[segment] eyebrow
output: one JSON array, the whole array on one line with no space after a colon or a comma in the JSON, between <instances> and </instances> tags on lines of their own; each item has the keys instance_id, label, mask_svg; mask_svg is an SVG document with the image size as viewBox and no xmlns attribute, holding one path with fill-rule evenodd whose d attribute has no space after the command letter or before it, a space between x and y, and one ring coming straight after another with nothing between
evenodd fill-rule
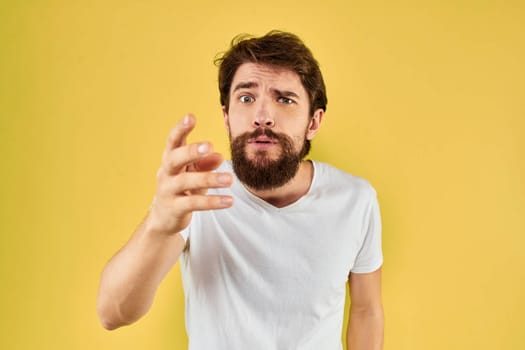
<instances>
[{"instance_id":1,"label":"eyebrow","mask_svg":"<svg viewBox=\"0 0 525 350\"><path fill-rule=\"evenodd\" d=\"M275 95L279 96L288 97L294 97L299 99L300 98L295 92L291 91L281 91L276 89L272 89L272 91Z\"/></svg>"},{"instance_id":2,"label":"eyebrow","mask_svg":"<svg viewBox=\"0 0 525 350\"><path fill-rule=\"evenodd\" d=\"M249 89L256 88L259 86L257 82L240 82L234 87L233 92L235 92L242 89ZM299 99L300 98L298 94L292 91L285 90L283 91L276 89L271 89L271 91L275 94L273 95L288 97L294 97Z\"/></svg>"},{"instance_id":3,"label":"eyebrow","mask_svg":"<svg viewBox=\"0 0 525 350\"><path fill-rule=\"evenodd\" d=\"M247 89L254 88L258 87L258 83L254 82L241 82L237 84L234 89L233 92L235 92L241 89Z\"/></svg>"}]
</instances>

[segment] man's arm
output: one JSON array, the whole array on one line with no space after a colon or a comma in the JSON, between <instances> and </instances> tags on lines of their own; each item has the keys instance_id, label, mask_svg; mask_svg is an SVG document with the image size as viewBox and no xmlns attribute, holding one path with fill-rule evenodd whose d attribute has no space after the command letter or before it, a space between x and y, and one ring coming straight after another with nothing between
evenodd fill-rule
<instances>
[{"instance_id":1,"label":"man's arm","mask_svg":"<svg viewBox=\"0 0 525 350\"><path fill-rule=\"evenodd\" d=\"M129 242L120 250L113 257L107 264L101 276L97 305L100 321L104 328L111 330L133 323L145 314L151 306L159 284L177 260L184 247L184 240L180 234L167 234L153 231L147 228L148 216L136 230Z\"/></svg>"},{"instance_id":2,"label":"man's arm","mask_svg":"<svg viewBox=\"0 0 525 350\"><path fill-rule=\"evenodd\" d=\"M208 188L230 187L232 180L231 174L212 173L222 162L222 156L212 152L211 144L205 143L186 145L186 137L195 125L195 119L188 115L171 130L162 159L162 164L157 174L157 190L155 199L146 218L127 243L107 264L102 274L97 303L97 309L101 323L107 329L113 329L132 323L144 315L150 308L159 284L178 259L184 247L185 243L180 233L189 224L193 210L203 210L222 209L232 206L232 197L205 195Z\"/></svg>"},{"instance_id":3,"label":"man's arm","mask_svg":"<svg viewBox=\"0 0 525 350\"><path fill-rule=\"evenodd\" d=\"M351 299L349 323L347 333L347 344L348 350L379 350L383 348L384 319L381 294L381 267L372 273L357 274L352 272L349 277L350 299Z\"/></svg>"}]
</instances>

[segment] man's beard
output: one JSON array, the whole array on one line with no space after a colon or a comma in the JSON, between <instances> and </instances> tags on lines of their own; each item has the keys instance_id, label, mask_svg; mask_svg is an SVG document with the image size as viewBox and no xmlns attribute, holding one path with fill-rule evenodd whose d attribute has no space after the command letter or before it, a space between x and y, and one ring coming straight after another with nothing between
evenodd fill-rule
<instances>
[{"instance_id":1,"label":"man's beard","mask_svg":"<svg viewBox=\"0 0 525 350\"><path fill-rule=\"evenodd\" d=\"M263 128L259 128L252 132L247 132L237 137L232 139L230 134L230 143L233 168L236 175L245 185L254 190L271 190L282 186L287 183L296 175L302 160L308 153L311 147L310 142L305 136L302 148L298 153L295 149L293 141L289 136L281 133L276 133L269 129ZM246 152L246 148L249 139L254 139L263 135L277 141L276 147L280 146L281 150L277 159L270 159L269 152L265 150L259 150L255 152L252 159L248 159Z\"/></svg>"}]
</instances>

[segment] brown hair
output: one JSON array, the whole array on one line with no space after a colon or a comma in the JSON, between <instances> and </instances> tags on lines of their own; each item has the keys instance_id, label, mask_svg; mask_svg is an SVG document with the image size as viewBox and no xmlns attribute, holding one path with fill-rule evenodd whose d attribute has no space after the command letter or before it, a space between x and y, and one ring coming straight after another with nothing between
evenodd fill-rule
<instances>
[{"instance_id":1,"label":"brown hair","mask_svg":"<svg viewBox=\"0 0 525 350\"><path fill-rule=\"evenodd\" d=\"M219 55L214 62L219 68L219 79L220 103L228 112L231 85L234 75L240 65L247 62L264 64L292 70L298 74L305 89L309 95L310 109L310 115L320 108L326 111L327 100L326 91L322 75L317 62L310 51L304 44L299 37L291 33L274 30L259 38L244 34L236 36L231 42L229 50Z\"/></svg>"}]
</instances>

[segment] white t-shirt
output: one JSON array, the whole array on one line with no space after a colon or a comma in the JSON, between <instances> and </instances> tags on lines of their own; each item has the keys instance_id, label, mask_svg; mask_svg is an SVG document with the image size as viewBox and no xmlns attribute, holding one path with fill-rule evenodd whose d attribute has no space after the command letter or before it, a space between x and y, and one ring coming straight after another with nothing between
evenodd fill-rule
<instances>
[{"instance_id":1,"label":"white t-shirt","mask_svg":"<svg viewBox=\"0 0 525 350\"><path fill-rule=\"evenodd\" d=\"M236 177L230 189L212 190L208 192L234 195L234 204L230 209L199 212L194 212L190 225L182 234L185 239L189 239L189 249L181 254L181 267L185 296L186 326L190 350L226 349L231 350L289 350L293 349L332 350L342 349L341 338L348 273L364 273L376 271L382 264L380 215L375 191L369 183L324 163L314 162L314 177L308 193L294 203L283 208L277 208L248 192ZM225 161L217 171L233 173L230 161Z\"/></svg>"}]
</instances>

